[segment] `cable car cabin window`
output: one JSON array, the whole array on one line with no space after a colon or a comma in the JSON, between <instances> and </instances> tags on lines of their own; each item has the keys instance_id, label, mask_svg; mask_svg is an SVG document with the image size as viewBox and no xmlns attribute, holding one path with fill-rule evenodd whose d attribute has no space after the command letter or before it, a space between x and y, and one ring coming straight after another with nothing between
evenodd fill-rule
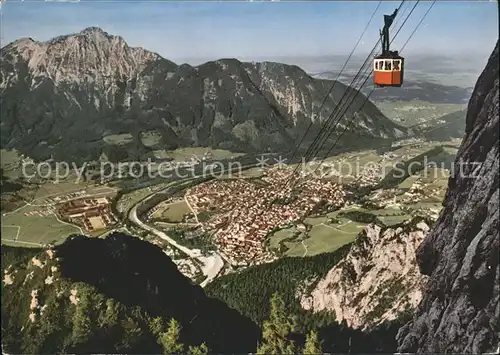
<instances>
[{"instance_id":1,"label":"cable car cabin window","mask_svg":"<svg viewBox=\"0 0 500 355\"><path fill-rule=\"evenodd\" d=\"M401 60L393 60L393 70L396 71L400 71L400 68Z\"/></svg>"},{"instance_id":2,"label":"cable car cabin window","mask_svg":"<svg viewBox=\"0 0 500 355\"><path fill-rule=\"evenodd\" d=\"M385 63L385 70L391 71L392 69L392 64L391 62L393 61L389 60L386 60Z\"/></svg>"},{"instance_id":3,"label":"cable car cabin window","mask_svg":"<svg viewBox=\"0 0 500 355\"><path fill-rule=\"evenodd\" d=\"M379 71L383 71L385 70L384 67L385 60L375 60L374 63L374 69Z\"/></svg>"}]
</instances>

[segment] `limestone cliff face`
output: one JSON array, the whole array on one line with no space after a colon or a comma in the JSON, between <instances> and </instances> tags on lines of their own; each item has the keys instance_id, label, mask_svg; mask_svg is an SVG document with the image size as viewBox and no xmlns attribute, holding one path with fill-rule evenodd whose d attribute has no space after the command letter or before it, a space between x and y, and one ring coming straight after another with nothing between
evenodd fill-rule
<instances>
[{"instance_id":1,"label":"limestone cliff face","mask_svg":"<svg viewBox=\"0 0 500 355\"><path fill-rule=\"evenodd\" d=\"M402 312L413 310L421 300L425 277L419 273L415 257L415 251L422 241L429 228L425 220L417 217L403 225L391 228L371 224L360 234L345 258L330 270L326 276L320 280L310 294L303 294L301 298L301 304L303 308L316 312L326 310L334 312L338 323L345 320L348 326L360 329L368 329L387 321L395 320Z\"/></svg>"},{"instance_id":2,"label":"limestone cliff face","mask_svg":"<svg viewBox=\"0 0 500 355\"><path fill-rule=\"evenodd\" d=\"M499 57L498 42L483 72L478 80L468 107L465 136L456 158L454 175L450 179L443 210L435 226L417 250L417 257L421 273L431 276L423 298L412 321L403 327L398 334L399 352L477 353L497 351L499 342L499 297L499 79L498 65Z\"/></svg>"}]
</instances>

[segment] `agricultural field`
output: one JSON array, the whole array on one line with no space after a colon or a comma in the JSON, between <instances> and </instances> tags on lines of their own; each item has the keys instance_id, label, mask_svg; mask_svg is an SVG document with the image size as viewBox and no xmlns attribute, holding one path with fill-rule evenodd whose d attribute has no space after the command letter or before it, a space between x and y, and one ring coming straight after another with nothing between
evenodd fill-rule
<instances>
[{"instance_id":1,"label":"agricultural field","mask_svg":"<svg viewBox=\"0 0 500 355\"><path fill-rule=\"evenodd\" d=\"M20 227L15 225L6 225L2 224L1 227L1 233L2 239L11 240L16 240L18 237L20 229Z\"/></svg>"},{"instance_id":2,"label":"agricultural field","mask_svg":"<svg viewBox=\"0 0 500 355\"><path fill-rule=\"evenodd\" d=\"M269 248L272 250L279 250L282 242L288 239L295 238L298 231L296 227L292 227L290 228L282 229L272 234L269 238Z\"/></svg>"},{"instance_id":3,"label":"agricultural field","mask_svg":"<svg viewBox=\"0 0 500 355\"><path fill-rule=\"evenodd\" d=\"M115 188L100 186L82 185L70 183L61 183L57 184L48 183L41 185L30 204L33 206L42 206L49 205L73 199L84 198L105 197L112 198L116 195L117 191Z\"/></svg>"},{"instance_id":4,"label":"agricultural field","mask_svg":"<svg viewBox=\"0 0 500 355\"><path fill-rule=\"evenodd\" d=\"M154 192L164 189L172 183L170 182L164 183L143 188L132 191L121 196L117 203L117 210L122 213L130 209L134 205Z\"/></svg>"},{"instance_id":5,"label":"agricultural field","mask_svg":"<svg viewBox=\"0 0 500 355\"><path fill-rule=\"evenodd\" d=\"M410 101L380 102L376 103L376 105L387 117L404 126L409 126L438 118L447 114L464 109L467 106L463 104L449 104L445 103L441 104L428 102L419 100L414 100Z\"/></svg>"},{"instance_id":6,"label":"agricultural field","mask_svg":"<svg viewBox=\"0 0 500 355\"><path fill-rule=\"evenodd\" d=\"M329 167L340 174L343 178L338 182L343 183L348 183L353 180L348 177L354 177L363 173L364 169L368 169L378 167L380 168L380 178L383 178L398 162L410 159L412 157L422 154L443 143L431 142L422 142L394 149L389 155L385 157L372 150L368 151L363 151L355 153L346 153L326 158L323 164ZM310 171L314 171L313 167L319 164L309 163L311 168L306 168ZM330 171L325 166L324 171L326 172ZM319 168L315 174L320 174Z\"/></svg>"},{"instance_id":7,"label":"agricultural field","mask_svg":"<svg viewBox=\"0 0 500 355\"><path fill-rule=\"evenodd\" d=\"M0 149L0 157L1 167L3 171L4 176L9 179L15 179L19 177L21 158L20 154L16 150L12 150Z\"/></svg>"},{"instance_id":8,"label":"agricultural field","mask_svg":"<svg viewBox=\"0 0 500 355\"><path fill-rule=\"evenodd\" d=\"M157 131L150 131L146 132L141 132L140 137L142 144L148 147L153 147L157 145L161 142L161 134Z\"/></svg>"},{"instance_id":9,"label":"agricultural field","mask_svg":"<svg viewBox=\"0 0 500 355\"><path fill-rule=\"evenodd\" d=\"M70 182L62 182L57 184L49 183L44 184L40 186L36 193L34 197L37 202L41 202L42 199L53 196L61 195L73 192L84 190L86 186L85 185L77 184Z\"/></svg>"},{"instance_id":10,"label":"agricultural field","mask_svg":"<svg viewBox=\"0 0 500 355\"><path fill-rule=\"evenodd\" d=\"M429 202L440 206L444 198L448 184L448 181L450 176L450 172L446 170L438 168L428 168L417 174L409 177L397 186L399 188L405 190L410 189L414 184L419 183L424 185L422 189L427 197L421 199L421 202ZM397 200L400 201L405 198L402 196L398 196Z\"/></svg>"},{"instance_id":11,"label":"agricultural field","mask_svg":"<svg viewBox=\"0 0 500 355\"><path fill-rule=\"evenodd\" d=\"M176 223L182 222L185 215L191 212L190 208L185 201L181 201L173 203L163 205L150 217L157 219L163 220L167 222Z\"/></svg>"},{"instance_id":12,"label":"agricultural field","mask_svg":"<svg viewBox=\"0 0 500 355\"><path fill-rule=\"evenodd\" d=\"M180 227L178 223L172 223L160 221L156 221L151 224L155 225L159 229L166 231L172 228Z\"/></svg>"},{"instance_id":13,"label":"agricultural field","mask_svg":"<svg viewBox=\"0 0 500 355\"><path fill-rule=\"evenodd\" d=\"M10 245L25 246L39 246L42 244L53 243L57 244L61 243L71 234L82 234L81 230L76 226L64 222L58 221L54 215L41 215L35 214L27 216L25 214L41 209L39 207L31 206L27 206L15 212L2 215L1 218L2 244L7 243Z\"/></svg>"},{"instance_id":14,"label":"agricultural field","mask_svg":"<svg viewBox=\"0 0 500 355\"><path fill-rule=\"evenodd\" d=\"M233 170L228 173L221 174L220 176L216 176L215 178L219 180L224 180L242 178L251 179L255 179L255 181L259 181L262 176L264 176L264 169L256 167L257 168L242 169L240 172L235 166L234 170Z\"/></svg>"},{"instance_id":15,"label":"agricultural field","mask_svg":"<svg viewBox=\"0 0 500 355\"><path fill-rule=\"evenodd\" d=\"M72 163L64 164L66 163L52 163L52 167L48 162L41 162L36 164L25 158L25 162L23 164L23 159L21 154L14 150L10 150L0 149L1 163L1 167L3 171L3 175L8 179L15 180L22 178L26 181L33 183L43 183L47 181L54 181L60 183L64 182L73 183L85 183L83 177L80 176L83 165Z\"/></svg>"},{"instance_id":16,"label":"agricultural field","mask_svg":"<svg viewBox=\"0 0 500 355\"><path fill-rule=\"evenodd\" d=\"M322 253L334 251L346 244L353 241L361 230L355 227L345 228L336 228L329 225L321 224L312 228L308 238L301 242L304 248L304 253L300 255L296 247L290 250L285 254L288 256L310 256Z\"/></svg>"},{"instance_id":17,"label":"agricultural field","mask_svg":"<svg viewBox=\"0 0 500 355\"><path fill-rule=\"evenodd\" d=\"M346 244L352 242L369 222L377 220L389 227L409 220L415 215L426 215L434 219L439 210L448 184L449 171L439 167L441 155L429 157L430 162L437 161L438 167L427 166L418 173L409 177L390 188L373 191L362 204L369 207L369 202L385 207L379 209L354 205L345 206L340 210L323 215L306 218L303 226L298 225L271 233L266 241L268 249L276 251L282 256L309 256L333 251ZM342 154L325 159L335 168L343 174L341 184L346 182L345 174L357 175L356 169L362 171L364 166L372 165L386 168L374 174L386 174L394 168L396 163L409 160L436 147L445 145L443 156L446 160L453 159L458 141L448 142L416 142L398 148L381 155L374 150ZM357 214L340 214L345 212L360 212Z\"/></svg>"},{"instance_id":18,"label":"agricultural field","mask_svg":"<svg viewBox=\"0 0 500 355\"><path fill-rule=\"evenodd\" d=\"M448 184L448 180L450 176L450 172L446 170L438 168L429 168L424 171L419 175L424 183L430 183L437 187L444 188L446 188Z\"/></svg>"},{"instance_id":19,"label":"agricultural field","mask_svg":"<svg viewBox=\"0 0 500 355\"><path fill-rule=\"evenodd\" d=\"M381 179L395 167L397 163L408 160L424 153L438 146L444 146L444 152L443 157L432 157L431 161L437 161L438 170L447 167L449 163L453 160L461 141L457 139L444 142L424 141L410 144L395 148L385 154L380 154L374 150L370 150L338 154L327 158L322 162L322 166L318 165L321 161L311 161L304 165L300 164L299 171L311 173L318 178L323 173L324 178L343 184L347 184L352 182L356 176L363 174L364 169L376 168L379 169L378 176ZM290 164L289 168L296 168L299 164ZM250 169L248 173L253 173L258 170ZM335 173L341 175L335 177ZM407 183L411 186L411 181ZM432 170L430 167L426 170Z\"/></svg>"},{"instance_id":20,"label":"agricultural field","mask_svg":"<svg viewBox=\"0 0 500 355\"><path fill-rule=\"evenodd\" d=\"M373 215L386 225L389 226L397 224L412 218L410 214L406 213L396 206L389 206L382 209L374 210L363 208L359 206L348 206L340 210L329 213L323 216L311 217L304 220L306 231L298 233L299 229L296 226L275 232L269 236L269 248L273 250L279 250L285 254L282 255L291 257L300 256L310 256L333 251L354 240L368 223L360 222L338 214L354 211L363 212ZM410 209L418 210L423 207L435 206L435 204L421 204L409 205Z\"/></svg>"},{"instance_id":21,"label":"agricultural field","mask_svg":"<svg viewBox=\"0 0 500 355\"><path fill-rule=\"evenodd\" d=\"M103 137L103 141L107 144L114 145L124 145L133 141L134 140L133 136L129 133L128 133L123 134L110 135Z\"/></svg>"},{"instance_id":22,"label":"agricultural field","mask_svg":"<svg viewBox=\"0 0 500 355\"><path fill-rule=\"evenodd\" d=\"M354 240L366 224L359 223L345 218L339 218L339 223L332 223L329 221L337 216L339 210L322 217L306 218L304 224L307 230L299 233L300 229L295 226L290 228L280 230L274 233L269 236L269 248L273 250L279 250L284 251L284 256L310 256L322 253L333 251L346 244Z\"/></svg>"},{"instance_id":23,"label":"agricultural field","mask_svg":"<svg viewBox=\"0 0 500 355\"><path fill-rule=\"evenodd\" d=\"M100 197L107 197L111 198L117 194L116 189L105 186L96 186L88 184L76 184L70 181L57 183L47 182L40 184L27 184L15 194L23 196L23 191L31 191L29 198L23 198L15 209L4 209L1 217L2 231L2 244L32 246L37 246L51 242L57 244L63 242L71 233L84 234L80 227L58 220L54 214L56 204L72 199ZM98 235L106 231L100 231L94 234ZM2 199L7 196L2 195Z\"/></svg>"},{"instance_id":24,"label":"agricultural field","mask_svg":"<svg viewBox=\"0 0 500 355\"><path fill-rule=\"evenodd\" d=\"M413 185L414 183L418 181L419 177L419 175L413 175L402 181L398 186L398 188L403 189L410 189Z\"/></svg>"},{"instance_id":25,"label":"agricultural field","mask_svg":"<svg viewBox=\"0 0 500 355\"><path fill-rule=\"evenodd\" d=\"M367 212L370 212L376 216L382 222L386 225L389 226L401 223L412 218L412 216L406 213L397 207L390 207L379 210L371 211L368 210Z\"/></svg>"},{"instance_id":26,"label":"agricultural field","mask_svg":"<svg viewBox=\"0 0 500 355\"><path fill-rule=\"evenodd\" d=\"M245 178L259 178L263 176L263 174L264 170L261 168L250 168L252 169L248 169L241 171L241 173L240 177Z\"/></svg>"},{"instance_id":27,"label":"agricultural field","mask_svg":"<svg viewBox=\"0 0 500 355\"><path fill-rule=\"evenodd\" d=\"M11 192L7 191L2 186L1 204L1 208L2 212L10 212L15 210L25 205L28 201L32 201L38 189L37 185L26 184L22 185L20 189Z\"/></svg>"},{"instance_id":28,"label":"agricultural field","mask_svg":"<svg viewBox=\"0 0 500 355\"><path fill-rule=\"evenodd\" d=\"M183 161L188 160L194 157L202 158L206 154L211 154L214 160L218 160L229 159L233 157L243 156L243 153L234 153L226 150L218 149L214 149L206 147L187 147L185 148L180 148L172 151L158 150L154 152L155 157L159 159L165 159L169 158L175 161Z\"/></svg>"}]
</instances>

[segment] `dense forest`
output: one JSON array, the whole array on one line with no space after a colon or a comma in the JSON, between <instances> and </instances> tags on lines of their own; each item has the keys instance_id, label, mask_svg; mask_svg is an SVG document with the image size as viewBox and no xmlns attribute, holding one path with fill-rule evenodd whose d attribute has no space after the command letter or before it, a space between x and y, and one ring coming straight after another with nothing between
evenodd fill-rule
<instances>
[{"instance_id":1,"label":"dense forest","mask_svg":"<svg viewBox=\"0 0 500 355\"><path fill-rule=\"evenodd\" d=\"M285 303L287 312L297 317L301 330L306 331L310 330L308 324L312 323L316 324L324 319L328 322L331 317L324 315L313 315L308 312L303 311L296 297L297 289L301 286L309 283L309 287L314 287L314 281L322 277L338 262L345 256L350 248L349 244L332 253L326 253L308 257L287 257L279 259L272 263L259 265L234 273L229 274L216 279L205 288L207 295L221 300L244 315L248 317L261 327L270 314L269 301L274 293L278 293L282 296Z\"/></svg>"}]
</instances>

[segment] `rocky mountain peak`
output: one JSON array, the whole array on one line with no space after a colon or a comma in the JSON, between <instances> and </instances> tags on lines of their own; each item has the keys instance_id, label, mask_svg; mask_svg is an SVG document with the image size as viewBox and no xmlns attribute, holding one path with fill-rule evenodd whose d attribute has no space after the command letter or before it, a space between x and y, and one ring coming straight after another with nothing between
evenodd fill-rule
<instances>
[{"instance_id":1,"label":"rocky mountain peak","mask_svg":"<svg viewBox=\"0 0 500 355\"><path fill-rule=\"evenodd\" d=\"M79 83L86 80L95 81L101 80L105 77L115 77L129 79L134 77L150 62L161 58L156 54L137 48L130 48L122 37L110 35L99 27L89 27L77 33L57 37L45 42L38 42L31 39L22 39L15 42L2 51L2 59L8 63L14 65L20 60L27 60L27 69L33 78L42 77L47 77L53 80L57 84L61 82L70 83Z\"/></svg>"},{"instance_id":2,"label":"rocky mountain peak","mask_svg":"<svg viewBox=\"0 0 500 355\"><path fill-rule=\"evenodd\" d=\"M102 29L98 27L89 27L84 29L79 32L67 35L58 36L47 41L49 43L54 43L67 41L68 39L75 38L87 39L94 40L98 39L105 40L110 40L115 38L121 42L125 42L123 38L120 36L111 35Z\"/></svg>"},{"instance_id":3,"label":"rocky mountain peak","mask_svg":"<svg viewBox=\"0 0 500 355\"><path fill-rule=\"evenodd\" d=\"M14 54L18 54L22 59L28 59L32 54L40 45L40 43L34 40L30 37L24 37L12 42L6 46L1 49L0 54L3 61L6 56Z\"/></svg>"},{"instance_id":4,"label":"rocky mountain peak","mask_svg":"<svg viewBox=\"0 0 500 355\"><path fill-rule=\"evenodd\" d=\"M99 27L94 26L90 26L79 32L82 34L88 34L90 35L101 34L109 36L109 34L101 28Z\"/></svg>"}]
</instances>

